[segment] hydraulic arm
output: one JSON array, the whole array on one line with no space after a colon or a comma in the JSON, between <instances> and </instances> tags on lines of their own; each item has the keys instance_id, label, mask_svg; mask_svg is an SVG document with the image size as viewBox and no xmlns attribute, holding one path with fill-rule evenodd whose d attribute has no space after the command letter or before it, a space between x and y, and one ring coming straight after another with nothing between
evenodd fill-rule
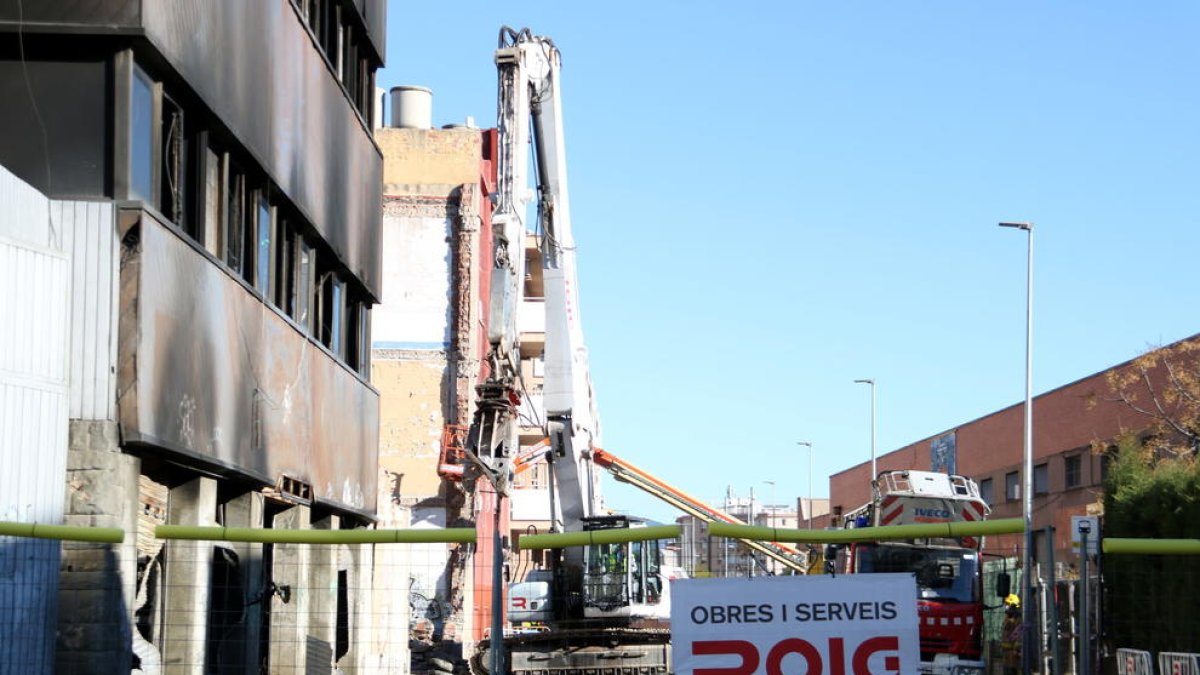
<instances>
[{"instance_id":1,"label":"hydraulic arm","mask_svg":"<svg viewBox=\"0 0 1200 675\"><path fill-rule=\"evenodd\" d=\"M632 485L705 522L724 522L734 524L746 523L674 487L628 461L617 457L608 451L597 448L592 455L595 463L606 469L618 480ZM807 555L789 545L777 542L765 542L750 540L740 540L749 548L777 561L789 569L801 574L806 573L808 568Z\"/></svg>"}]
</instances>

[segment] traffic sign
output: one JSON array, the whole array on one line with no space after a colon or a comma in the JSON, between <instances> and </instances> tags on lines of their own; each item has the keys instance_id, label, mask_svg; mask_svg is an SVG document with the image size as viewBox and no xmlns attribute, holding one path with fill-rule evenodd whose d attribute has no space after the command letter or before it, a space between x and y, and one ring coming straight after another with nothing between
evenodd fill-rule
<instances>
[{"instance_id":1,"label":"traffic sign","mask_svg":"<svg viewBox=\"0 0 1200 675\"><path fill-rule=\"evenodd\" d=\"M1072 549L1079 555L1082 541L1081 533L1086 527L1087 535L1088 553L1095 556L1099 550L1098 542L1101 538L1099 516L1071 516L1071 533Z\"/></svg>"}]
</instances>

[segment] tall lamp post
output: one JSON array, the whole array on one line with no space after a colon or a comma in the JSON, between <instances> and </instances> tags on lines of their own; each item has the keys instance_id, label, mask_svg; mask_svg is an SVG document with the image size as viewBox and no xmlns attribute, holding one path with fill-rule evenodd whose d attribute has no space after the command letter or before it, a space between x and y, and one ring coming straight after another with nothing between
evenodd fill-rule
<instances>
[{"instance_id":1,"label":"tall lamp post","mask_svg":"<svg viewBox=\"0 0 1200 675\"><path fill-rule=\"evenodd\" d=\"M1023 609L1022 672L1027 675L1032 672L1034 639L1033 625L1036 618L1033 605L1033 557L1034 535L1032 524L1033 500L1032 429L1032 352L1033 258L1033 222L1001 222L998 226L1023 230L1027 235L1026 340L1024 425L1022 494L1025 538L1022 560L1022 594L1021 601Z\"/></svg>"},{"instance_id":2,"label":"tall lamp post","mask_svg":"<svg viewBox=\"0 0 1200 675\"><path fill-rule=\"evenodd\" d=\"M812 490L812 442L806 441L797 441L797 445L802 446L807 446L808 450L808 496L807 494L808 503L806 511L807 515L807 528L811 530L812 526L813 495Z\"/></svg>"},{"instance_id":3,"label":"tall lamp post","mask_svg":"<svg viewBox=\"0 0 1200 675\"><path fill-rule=\"evenodd\" d=\"M871 474L870 479L873 483L878 475L876 463L876 405L875 380L872 378L858 379L853 382L857 383L861 383L870 385L871 391Z\"/></svg>"}]
</instances>

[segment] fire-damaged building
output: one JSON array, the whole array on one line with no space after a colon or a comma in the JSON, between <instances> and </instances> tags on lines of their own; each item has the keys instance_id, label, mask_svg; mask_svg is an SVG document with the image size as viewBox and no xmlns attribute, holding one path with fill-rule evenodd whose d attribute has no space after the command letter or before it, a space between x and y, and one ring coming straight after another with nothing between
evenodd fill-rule
<instances>
[{"instance_id":1,"label":"fire-damaged building","mask_svg":"<svg viewBox=\"0 0 1200 675\"><path fill-rule=\"evenodd\" d=\"M374 648L359 618L370 613L356 589L369 587L369 549L216 542L167 542L154 536L155 524L331 529L359 527L374 520L377 502L379 396L370 383L370 308L379 301L382 156L373 138L376 72L384 60L385 0L99 0L92 2L3 2L0 8L0 164L21 194L43 194L49 225L31 246L62 263L64 404L4 418L64 430L63 442L50 441L37 466L59 466L58 494L39 497L68 524L123 528L126 545L68 544L57 550L59 607L46 643L31 646L53 664L23 672L304 672L306 660L356 673ZM0 443L0 461L21 461L32 446ZM6 497L6 520L32 512Z\"/></svg>"}]
</instances>

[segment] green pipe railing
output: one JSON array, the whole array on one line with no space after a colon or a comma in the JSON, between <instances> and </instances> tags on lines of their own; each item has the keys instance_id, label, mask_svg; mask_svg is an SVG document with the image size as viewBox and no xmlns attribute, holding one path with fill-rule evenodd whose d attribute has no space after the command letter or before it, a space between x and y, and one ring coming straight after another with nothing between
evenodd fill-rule
<instances>
[{"instance_id":1,"label":"green pipe railing","mask_svg":"<svg viewBox=\"0 0 1200 675\"><path fill-rule=\"evenodd\" d=\"M1200 555L1200 539L1150 539L1128 538L1103 538L1101 541L1102 551L1107 554L1173 555Z\"/></svg>"},{"instance_id":2,"label":"green pipe railing","mask_svg":"<svg viewBox=\"0 0 1200 675\"><path fill-rule=\"evenodd\" d=\"M708 535L750 540L804 543L830 543L834 544L899 539L944 538L957 538L1020 533L1024 531L1024 523L1022 518L1009 518L987 521L934 523L825 530L774 528L714 522L707 524Z\"/></svg>"},{"instance_id":3,"label":"green pipe railing","mask_svg":"<svg viewBox=\"0 0 1200 675\"><path fill-rule=\"evenodd\" d=\"M468 528L365 530L308 530L160 525L154 530L157 538L169 540L220 541L253 543L308 544L470 543L476 542L476 530ZM827 530L772 528L715 522L707 524L708 535L759 541L833 544L903 539L975 537L1023 532L1023 521L1020 517L979 522L938 523ZM563 533L525 535L519 538L519 549L527 550L676 538L681 534L677 524L639 528L625 528ZM0 536L98 543L124 543L125 531L119 528L103 528L0 521ZM1102 538L1100 547L1104 553L1118 555L1200 555L1200 539Z\"/></svg>"},{"instance_id":4,"label":"green pipe railing","mask_svg":"<svg viewBox=\"0 0 1200 675\"><path fill-rule=\"evenodd\" d=\"M160 539L175 540L220 541L254 543L335 544L416 543L475 543L476 531L472 528L409 529L390 529L372 530L364 529L342 530L306 530L170 525L160 525L155 528L155 536Z\"/></svg>"},{"instance_id":5,"label":"green pipe railing","mask_svg":"<svg viewBox=\"0 0 1200 675\"><path fill-rule=\"evenodd\" d=\"M678 538L681 533L681 527L677 525L663 525L635 528L619 528L561 533L529 534L520 536L517 545L518 550L549 549L557 549L566 547L610 543L617 543Z\"/></svg>"},{"instance_id":6,"label":"green pipe railing","mask_svg":"<svg viewBox=\"0 0 1200 675\"><path fill-rule=\"evenodd\" d=\"M123 543L125 535L124 529L116 528L105 528L57 525L0 521L0 536L10 536L30 538L102 543Z\"/></svg>"}]
</instances>

